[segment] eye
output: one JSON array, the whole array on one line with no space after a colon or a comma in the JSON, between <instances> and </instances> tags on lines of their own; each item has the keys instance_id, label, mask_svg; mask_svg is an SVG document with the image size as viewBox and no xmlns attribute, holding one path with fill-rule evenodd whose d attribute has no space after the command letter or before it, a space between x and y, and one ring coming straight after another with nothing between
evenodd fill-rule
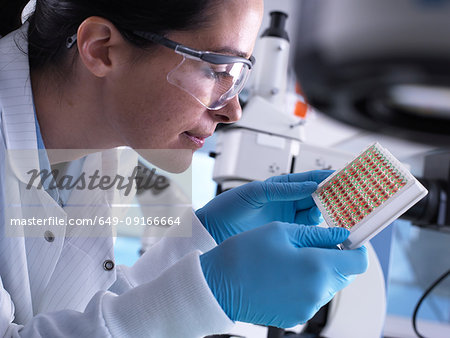
<instances>
[{"instance_id":1,"label":"eye","mask_svg":"<svg viewBox=\"0 0 450 338\"><path fill-rule=\"evenodd\" d=\"M223 80L231 77L231 76L228 72L224 71L222 72L215 72L215 78L218 80Z\"/></svg>"},{"instance_id":2,"label":"eye","mask_svg":"<svg viewBox=\"0 0 450 338\"><path fill-rule=\"evenodd\" d=\"M211 80L220 81L221 81L230 77L229 68L227 65L210 65L207 67L203 67L202 70L205 77Z\"/></svg>"},{"instance_id":3,"label":"eye","mask_svg":"<svg viewBox=\"0 0 450 338\"><path fill-rule=\"evenodd\" d=\"M208 66L203 66L205 67L201 67L201 72L204 77L210 80L214 80L216 77L215 71L212 68Z\"/></svg>"},{"instance_id":4,"label":"eye","mask_svg":"<svg viewBox=\"0 0 450 338\"><path fill-rule=\"evenodd\" d=\"M204 76L208 78L208 79L212 79L218 81L228 78L231 76L224 67L215 69L208 67L203 70Z\"/></svg>"}]
</instances>

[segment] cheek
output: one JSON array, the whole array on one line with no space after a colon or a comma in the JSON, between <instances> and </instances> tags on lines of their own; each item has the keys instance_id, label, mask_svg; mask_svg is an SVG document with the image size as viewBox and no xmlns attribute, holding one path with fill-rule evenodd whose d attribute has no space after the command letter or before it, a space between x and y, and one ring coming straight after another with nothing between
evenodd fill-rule
<instances>
[{"instance_id":1,"label":"cheek","mask_svg":"<svg viewBox=\"0 0 450 338\"><path fill-rule=\"evenodd\" d=\"M167 148L176 147L180 134L192 128L202 116L203 108L195 102L191 102L191 97L178 88L172 85L165 80L158 83L146 77L137 74L129 77L121 84L121 88L115 97L115 126L128 145L134 148Z\"/></svg>"}]
</instances>

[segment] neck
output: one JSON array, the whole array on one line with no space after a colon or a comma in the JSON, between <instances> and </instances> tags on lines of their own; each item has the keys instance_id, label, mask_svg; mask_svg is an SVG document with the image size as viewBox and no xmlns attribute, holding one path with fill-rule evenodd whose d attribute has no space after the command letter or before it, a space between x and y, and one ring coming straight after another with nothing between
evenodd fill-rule
<instances>
[{"instance_id":1,"label":"neck","mask_svg":"<svg viewBox=\"0 0 450 338\"><path fill-rule=\"evenodd\" d=\"M62 84L54 77L39 71L31 71L31 80L35 109L42 136L46 149L79 149L79 152L70 152L70 157L77 153L81 156L90 153L95 149L108 149L121 145L117 135L108 124L107 114L104 110L101 79L90 77L90 75L81 73L74 78ZM72 160L76 158L68 158L64 160Z\"/></svg>"}]
</instances>

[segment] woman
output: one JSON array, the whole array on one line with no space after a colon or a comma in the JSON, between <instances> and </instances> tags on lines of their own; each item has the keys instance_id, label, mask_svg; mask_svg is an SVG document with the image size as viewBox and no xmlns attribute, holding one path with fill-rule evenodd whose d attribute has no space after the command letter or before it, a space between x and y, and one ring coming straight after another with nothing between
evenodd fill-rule
<instances>
[{"instance_id":1,"label":"woman","mask_svg":"<svg viewBox=\"0 0 450 338\"><path fill-rule=\"evenodd\" d=\"M190 238L164 238L143 255L132 268L113 266L112 238L83 238L43 229L32 237L5 236L7 217L1 221L2 235L0 242L0 334L4 336L117 336L194 337L227 331L234 320L288 328L307 320L338 291L350 283L352 275L363 272L367 266L366 250L339 251L334 247L348 236L347 230L307 227L319 223L320 215L310 195L330 172L313 172L272 178L264 182L254 182L220 195L195 214ZM26 205L53 202L53 213L64 216L67 211L58 193L31 188L25 191L25 183L17 172L17 158L6 160L7 153L19 149L86 149L63 160L90 159L89 149L109 149L124 145L136 149L186 149L175 156L150 159L168 170L181 171L189 166L193 154L213 132L217 124L234 122L242 116L237 96L253 66L252 52L262 15L262 0L246 0L74 1L37 0L35 12L22 27L0 40L1 173L1 214L9 213L9 205L19 205L19 215L26 215ZM36 165L48 167L59 160L40 158ZM18 18L21 14L2 11L1 16ZM9 26L2 35L18 27Z\"/></svg>"}]
</instances>

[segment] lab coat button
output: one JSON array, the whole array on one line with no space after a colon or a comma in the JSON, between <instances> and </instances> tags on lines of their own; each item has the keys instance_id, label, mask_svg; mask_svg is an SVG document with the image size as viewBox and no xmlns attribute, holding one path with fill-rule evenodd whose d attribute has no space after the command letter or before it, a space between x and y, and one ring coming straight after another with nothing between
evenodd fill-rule
<instances>
[{"instance_id":1,"label":"lab coat button","mask_svg":"<svg viewBox=\"0 0 450 338\"><path fill-rule=\"evenodd\" d=\"M51 231L47 230L48 231L45 231L44 235L44 239L48 242L53 242L55 238L53 233Z\"/></svg>"},{"instance_id":2,"label":"lab coat button","mask_svg":"<svg viewBox=\"0 0 450 338\"><path fill-rule=\"evenodd\" d=\"M103 266L104 270L109 271L113 269L115 264L114 263L112 260L106 260L105 262L104 260Z\"/></svg>"}]
</instances>

